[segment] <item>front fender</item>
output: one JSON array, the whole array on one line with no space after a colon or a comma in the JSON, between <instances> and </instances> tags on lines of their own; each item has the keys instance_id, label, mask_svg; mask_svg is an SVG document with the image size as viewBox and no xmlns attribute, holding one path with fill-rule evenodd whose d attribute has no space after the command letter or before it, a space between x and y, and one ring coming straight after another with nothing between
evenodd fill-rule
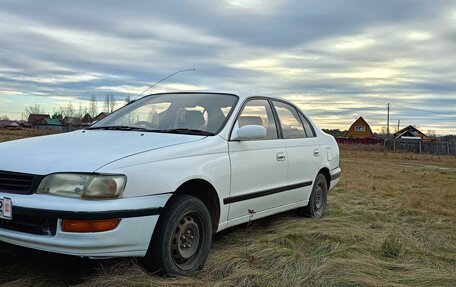
<instances>
[{"instance_id":1,"label":"front fender","mask_svg":"<svg viewBox=\"0 0 456 287\"><path fill-rule=\"evenodd\" d=\"M214 136L200 141L188 143L155 151L132 156L100 168L97 172L104 173L125 174L127 177L127 182L123 196L124 198L143 196L155 194L173 193L183 184L189 180L200 179L207 181L214 187L218 194L220 200L229 196L231 175L230 174L230 162L228 154L228 146L226 141L220 137ZM227 211L221 210L221 219L225 216ZM219 206L223 206L222 201Z\"/></svg>"}]
</instances>

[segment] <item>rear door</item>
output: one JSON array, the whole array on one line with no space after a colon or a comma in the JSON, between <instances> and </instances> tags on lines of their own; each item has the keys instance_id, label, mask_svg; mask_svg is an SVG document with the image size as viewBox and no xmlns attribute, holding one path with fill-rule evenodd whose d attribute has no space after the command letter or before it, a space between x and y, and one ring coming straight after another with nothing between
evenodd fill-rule
<instances>
[{"instance_id":1,"label":"rear door","mask_svg":"<svg viewBox=\"0 0 456 287\"><path fill-rule=\"evenodd\" d=\"M275 110L278 116L280 126L287 151L288 157L288 166L287 179L290 184L299 187L293 191L294 201L305 201L309 200L313 183L319 170L321 163L321 151L314 131L307 119L302 114L298 112L296 108L289 104L281 101L277 101L273 100L272 102Z\"/></svg>"}]
</instances>

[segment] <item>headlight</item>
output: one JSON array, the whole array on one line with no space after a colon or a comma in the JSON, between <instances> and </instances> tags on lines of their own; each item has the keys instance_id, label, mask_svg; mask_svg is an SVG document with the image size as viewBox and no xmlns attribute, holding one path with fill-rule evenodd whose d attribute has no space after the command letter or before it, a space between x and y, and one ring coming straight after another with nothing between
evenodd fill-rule
<instances>
[{"instance_id":1,"label":"headlight","mask_svg":"<svg viewBox=\"0 0 456 287\"><path fill-rule=\"evenodd\" d=\"M52 174L45 177L40 184L37 190L37 193L42 194L50 194L68 197L83 198L118 198L122 193L125 187L126 177L122 175L108 175L86 174L81 174L62 173L58 174Z\"/></svg>"}]
</instances>

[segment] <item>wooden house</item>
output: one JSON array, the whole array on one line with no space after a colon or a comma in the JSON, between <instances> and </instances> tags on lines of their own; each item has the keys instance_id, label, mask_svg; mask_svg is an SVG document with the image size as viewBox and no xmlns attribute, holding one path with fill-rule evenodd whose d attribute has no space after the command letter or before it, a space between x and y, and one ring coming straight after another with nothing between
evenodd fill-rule
<instances>
[{"instance_id":1,"label":"wooden house","mask_svg":"<svg viewBox=\"0 0 456 287\"><path fill-rule=\"evenodd\" d=\"M0 128L9 128L11 129L20 127L19 123L15 122L17 121L7 120L0 120Z\"/></svg>"},{"instance_id":2,"label":"wooden house","mask_svg":"<svg viewBox=\"0 0 456 287\"><path fill-rule=\"evenodd\" d=\"M109 115L109 113L103 112L101 112L101 113L94 117L93 120L94 121L98 121L104 118L108 115Z\"/></svg>"},{"instance_id":3,"label":"wooden house","mask_svg":"<svg viewBox=\"0 0 456 287\"><path fill-rule=\"evenodd\" d=\"M374 138L374 135L369 125L363 118L364 117L359 117L350 127L346 134L346 137L356 139L370 139Z\"/></svg>"},{"instance_id":4,"label":"wooden house","mask_svg":"<svg viewBox=\"0 0 456 287\"><path fill-rule=\"evenodd\" d=\"M62 122L58 119L52 118L47 114L30 114L28 118L28 125L29 125L35 129L50 129L58 131L62 131Z\"/></svg>"},{"instance_id":5,"label":"wooden house","mask_svg":"<svg viewBox=\"0 0 456 287\"><path fill-rule=\"evenodd\" d=\"M81 121L83 126L88 126L93 122L93 118L91 117L89 113L87 113L82 117Z\"/></svg>"},{"instance_id":6,"label":"wooden house","mask_svg":"<svg viewBox=\"0 0 456 287\"><path fill-rule=\"evenodd\" d=\"M426 135L420 131L415 127L411 125L410 125L394 133L394 138L397 139L405 139L418 138L422 140L423 141L437 141L439 140Z\"/></svg>"},{"instance_id":7,"label":"wooden house","mask_svg":"<svg viewBox=\"0 0 456 287\"><path fill-rule=\"evenodd\" d=\"M28 124L29 124L34 127L39 126L46 125L45 119L47 118L51 118L49 114L30 114L28 118Z\"/></svg>"}]
</instances>

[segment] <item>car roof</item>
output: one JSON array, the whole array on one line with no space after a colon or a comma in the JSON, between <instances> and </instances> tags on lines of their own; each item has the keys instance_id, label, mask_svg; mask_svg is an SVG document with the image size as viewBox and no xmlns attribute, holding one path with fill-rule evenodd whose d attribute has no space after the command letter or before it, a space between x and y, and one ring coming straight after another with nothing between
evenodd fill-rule
<instances>
[{"instance_id":1,"label":"car roof","mask_svg":"<svg viewBox=\"0 0 456 287\"><path fill-rule=\"evenodd\" d=\"M273 96L267 95L269 96L250 94L251 95L246 94L242 94L230 92L223 92L203 91L177 91L173 92L167 92L159 93L149 94L143 97L155 96L153 95L172 94L220 94L237 96L241 101L241 102L248 98L261 97L275 99L290 102L290 101L282 97L277 96Z\"/></svg>"}]
</instances>

